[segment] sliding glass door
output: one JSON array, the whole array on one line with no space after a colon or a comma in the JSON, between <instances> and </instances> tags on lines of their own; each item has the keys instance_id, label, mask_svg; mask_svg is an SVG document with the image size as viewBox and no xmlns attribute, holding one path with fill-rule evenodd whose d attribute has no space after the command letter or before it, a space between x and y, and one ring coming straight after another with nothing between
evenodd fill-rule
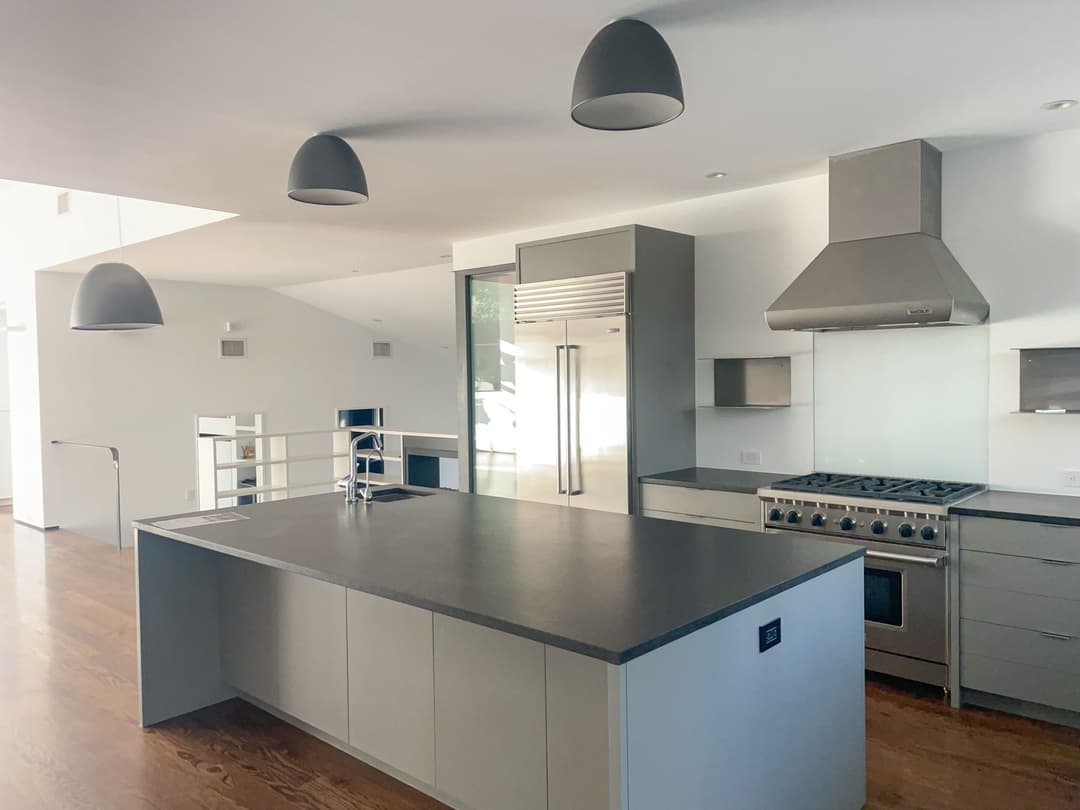
<instances>
[{"instance_id":1,"label":"sliding glass door","mask_svg":"<svg viewBox=\"0 0 1080 810\"><path fill-rule=\"evenodd\" d=\"M468 278L469 364L471 391L471 425L473 472L473 489L478 494L517 497L516 464L515 358L516 354L513 308L513 288L516 281L516 270L504 270L474 275Z\"/></svg>"}]
</instances>

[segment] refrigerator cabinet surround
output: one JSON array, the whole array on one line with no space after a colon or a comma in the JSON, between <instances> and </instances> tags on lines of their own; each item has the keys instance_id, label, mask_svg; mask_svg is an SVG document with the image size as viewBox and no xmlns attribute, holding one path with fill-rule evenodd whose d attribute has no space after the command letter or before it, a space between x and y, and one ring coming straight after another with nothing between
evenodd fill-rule
<instances>
[{"instance_id":1,"label":"refrigerator cabinet surround","mask_svg":"<svg viewBox=\"0 0 1080 810\"><path fill-rule=\"evenodd\" d=\"M517 468L518 498L623 513L630 511L630 473L628 415L628 312L625 272L574 280L520 285L515 290L517 361Z\"/></svg>"}]
</instances>

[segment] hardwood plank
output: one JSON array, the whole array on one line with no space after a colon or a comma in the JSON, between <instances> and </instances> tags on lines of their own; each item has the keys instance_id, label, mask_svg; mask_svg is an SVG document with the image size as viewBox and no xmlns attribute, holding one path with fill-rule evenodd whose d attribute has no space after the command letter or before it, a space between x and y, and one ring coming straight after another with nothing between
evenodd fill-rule
<instances>
[{"instance_id":1,"label":"hardwood plank","mask_svg":"<svg viewBox=\"0 0 1080 810\"><path fill-rule=\"evenodd\" d=\"M64 531L44 533L12 523L9 510L0 510L0 722L0 806L25 809L144 810L276 810L280 808L392 810L430 810L444 805L242 701L229 701L145 730L139 729L136 678L133 554ZM1011 810L1029 807L1051 810L1080 809L1080 732L981 709L951 710L938 692L876 678L867 683L868 810Z\"/></svg>"}]
</instances>

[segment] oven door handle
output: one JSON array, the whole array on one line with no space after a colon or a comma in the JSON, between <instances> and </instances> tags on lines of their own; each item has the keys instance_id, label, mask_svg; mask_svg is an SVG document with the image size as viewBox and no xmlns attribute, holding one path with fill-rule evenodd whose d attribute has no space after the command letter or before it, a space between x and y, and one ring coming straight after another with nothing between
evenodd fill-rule
<instances>
[{"instance_id":1,"label":"oven door handle","mask_svg":"<svg viewBox=\"0 0 1080 810\"><path fill-rule=\"evenodd\" d=\"M908 563L937 568L941 568L945 566L947 562L947 556L928 557L883 552L868 550L865 557L901 563Z\"/></svg>"}]
</instances>

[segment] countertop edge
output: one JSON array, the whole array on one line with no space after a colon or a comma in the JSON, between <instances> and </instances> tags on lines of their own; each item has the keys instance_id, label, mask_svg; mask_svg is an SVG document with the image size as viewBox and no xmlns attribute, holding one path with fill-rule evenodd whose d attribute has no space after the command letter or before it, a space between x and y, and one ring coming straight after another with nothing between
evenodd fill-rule
<instances>
[{"instance_id":1,"label":"countertop edge","mask_svg":"<svg viewBox=\"0 0 1080 810\"><path fill-rule=\"evenodd\" d=\"M482 614L478 614L387 589L340 580L326 572L283 562L277 559L239 550L173 530L164 529L142 521L135 521L131 524L136 530L207 550L294 573L416 607L532 640L619 666L678 639L855 560L865 556L865 548L854 546L850 552L716 611L706 616L621 652L601 648Z\"/></svg>"}]
</instances>

